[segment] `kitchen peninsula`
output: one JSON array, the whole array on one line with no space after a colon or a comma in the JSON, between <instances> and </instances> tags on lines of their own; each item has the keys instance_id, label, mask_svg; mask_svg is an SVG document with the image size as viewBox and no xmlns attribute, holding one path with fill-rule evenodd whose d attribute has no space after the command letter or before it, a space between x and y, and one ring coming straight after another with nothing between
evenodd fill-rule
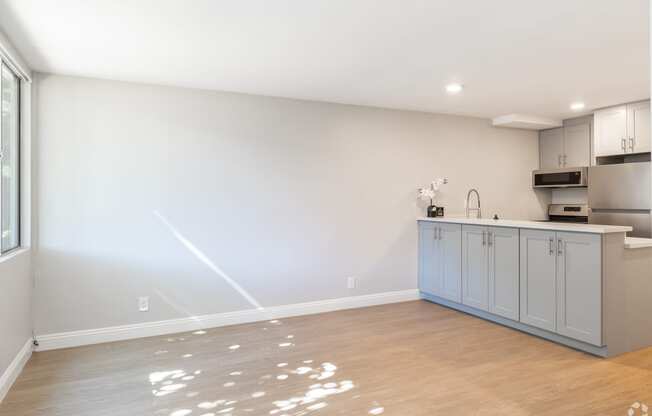
<instances>
[{"instance_id":1,"label":"kitchen peninsula","mask_svg":"<svg viewBox=\"0 0 652 416\"><path fill-rule=\"evenodd\" d=\"M571 224L547 222L481 219L461 217L419 218L419 287L421 298L596 355L608 357L652 345L652 247L652 240L625 238L631 227L589 224Z\"/></svg>"}]
</instances>

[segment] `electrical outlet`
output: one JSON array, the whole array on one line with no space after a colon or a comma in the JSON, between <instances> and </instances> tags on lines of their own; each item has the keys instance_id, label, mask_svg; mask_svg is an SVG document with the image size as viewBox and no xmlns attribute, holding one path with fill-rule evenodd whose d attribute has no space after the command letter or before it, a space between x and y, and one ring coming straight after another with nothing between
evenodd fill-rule
<instances>
[{"instance_id":1,"label":"electrical outlet","mask_svg":"<svg viewBox=\"0 0 652 416\"><path fill-rule=\"evenodd\" d=\"M357 283L357 277L353 276L349 276L347 279L347 288L350 289L354 289L358 286Z\"/></svg>"},{"instance_id":2,"label":"electrical outlet","mask_svg":"<svg viewBox=\"0 0 652 416\"><path fill-rule=\"evenodd\" d=\"M149 310L149 297L139 297L138 301L138 305L139 311L144 312L150 311Z\"/></svg>"}]
</instances>

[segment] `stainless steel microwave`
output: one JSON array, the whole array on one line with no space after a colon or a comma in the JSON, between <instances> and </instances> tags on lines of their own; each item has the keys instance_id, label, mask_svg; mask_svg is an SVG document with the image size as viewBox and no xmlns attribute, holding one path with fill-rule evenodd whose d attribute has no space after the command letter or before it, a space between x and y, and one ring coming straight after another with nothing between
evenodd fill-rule
<instances>
[{"instance_id":1,"label":"stainless steel microwave","mask_svg":"<svg viewBox=\"0 0 652 416\"><path fill-rule=\"evenodd\" d=\"M534 171L532 174L532 186L535 188L556 188L579 187L587 187L588 167L577 167L575 168L567 168L540 170Z\"/></svg>"}]
</instances>

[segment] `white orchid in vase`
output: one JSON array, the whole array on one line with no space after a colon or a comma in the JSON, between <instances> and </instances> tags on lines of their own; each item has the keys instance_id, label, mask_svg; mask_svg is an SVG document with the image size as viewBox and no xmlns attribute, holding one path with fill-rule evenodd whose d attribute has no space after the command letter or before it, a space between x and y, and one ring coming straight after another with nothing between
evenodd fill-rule
<instances>
[{"instance_id":1,"label":"white orchid in vase","mask_svg":"<svg viewBox=\"0 0 652 416\"><path fill-rule=\"evenodd\" d=\"M431 182L429 187L418 188L418 198L422 200L429 200L430 204L428 208L428 216L432 216L429 214L435 209L434 202L436 197L440 193L441 186L448 183L448 178L437 178Z\"/></svg>"},{"instance_id":2,"label":"white orchid in vase","mask_svg":"<svg viewBox=\"0 0 652 416\"><path fill-rule=\"evenodd\" d=\"M430 201L430 205L433 205L433 201L436 195L436 193L434 189L430 188L419 188L418 191L419 193L418 198L422 200L428 200Z\"/></svg>"}]
</instances>

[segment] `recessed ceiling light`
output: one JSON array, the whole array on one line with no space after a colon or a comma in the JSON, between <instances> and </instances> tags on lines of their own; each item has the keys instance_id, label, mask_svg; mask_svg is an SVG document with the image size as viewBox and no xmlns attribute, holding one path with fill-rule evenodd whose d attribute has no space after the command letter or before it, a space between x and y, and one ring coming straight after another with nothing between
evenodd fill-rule
<instances>
[{"instance_id":1,"label":"recessed ceiling light","mask_svg":"<svg viewBox=\"0 0 652 416\"><path fill-rule=\"evenodd\" d=\"M575 102L570 105L570 109L574 111L579 111L584 109L585 108L585 104L582 102Z\"/></svg>"},{"instance_id":2,"label":"recessed ceiling light","mask_svg":"<svg viewBox=\"0 0 652 416\"><path fill-rule=\"evenodd\" d=\"M456 83L451 83L453 84L448 84L446 87L446 91L450 94L456 94L462 91L463 87L463 85Z\"/></svg>"}]
</instances>

